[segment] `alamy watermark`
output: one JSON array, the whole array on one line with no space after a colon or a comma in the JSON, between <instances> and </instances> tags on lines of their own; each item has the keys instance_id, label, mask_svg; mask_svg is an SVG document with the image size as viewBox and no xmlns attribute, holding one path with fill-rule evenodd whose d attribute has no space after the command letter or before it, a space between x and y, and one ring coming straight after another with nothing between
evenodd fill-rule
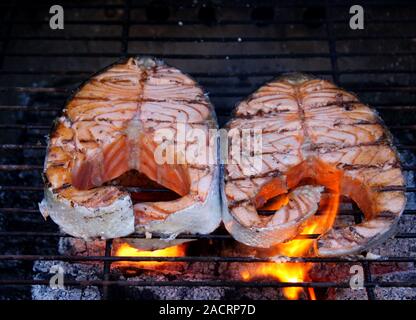
<instances>
[{"instance_id":1,"label":"alamy watermark","mask_svg":"<svg viewBox=\"0 0 416 320\"><path fill-rule=\"evenodd\" d=\"M349 12L352 16L351 16L349 21L349 25L352 30L363 30L364 28L364 8L360 5L354 5L350 7Z\"/></svg>"},{"instance_id":2,"label":"alamy watermark","mask_svg":"<svg viewBox=\"0 0 416 320\"><path fill-rule=\"evenodd\" d=\"M54 265L50 268L49 273L55 274L50 278L49 285L52 290L53 289L64 289L64 270L62 266L58 265Z\"/></svg>"},{"instance_id":3,"label":"alamy watermark","mask_svg":"<svg viewBox=\"0 0 416 320\"><path fill-rule=\"evenodd\" d=\"M49 25L52 30L60 29L60 30L64 29L64 10L62 6L60 5L54 5L50 7L49 12L52 15L49 20Z\"/></svg>"},{"instance_id":4,"label":"alamy watermark","mask_svg":"<svg viewBox=\"0 0 416 320\"><path fill-rule=\"evenodd\" d=\"M239 166L245 175L252 175L261 171L262 165L263 131L260 129L249 129L233 128L229 130L223 129L212 129L206 130L196 127L191 128L183 123L177 123L171 128L165 128L156 130L153 134L153 140L156 145L154 152L154 160L159 165L179 165L183 164L204 165L227 164L235 164Z\"/></svg>"},{"instance_id":5,"label":"alamy watermark","mask_svg":"<svg viewBox=\"0 0 416 320\"><path fill-rule=\"evenodd\" d=\"M352 275L349 282L350 288L354 290L364 289L364 270L362 266L360 265L354 265L350 267L349 273Z\"/></svg>"}]
</instances>

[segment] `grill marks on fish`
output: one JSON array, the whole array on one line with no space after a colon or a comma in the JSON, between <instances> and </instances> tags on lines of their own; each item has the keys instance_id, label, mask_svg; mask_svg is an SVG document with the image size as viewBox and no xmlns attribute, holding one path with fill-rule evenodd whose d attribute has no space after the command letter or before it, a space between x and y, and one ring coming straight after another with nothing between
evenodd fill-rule
<instances>
[{"instance_id":1,"label":"grill marks on fish","mask_svg":"<svg viewBox=\"0 0 416 320\"><path fill-rule=\"evenodd\" d=\"M244 228L258 228L270 226L275 216L261 217L255 211L271 198L286 193L294 188L305 179L311 180L329 190L335 190L353 199L364 213L366 220L357 226L347 228L333 229L321 237L315 246L318 254L326 256L356 253L388 235L404 209L405 203L405 192L396 189L405 185L397 155L392 145L390 135L375 112L367 106L359 102L355 96L339 88L327 81L312 79L302 75L294 75L274 81L262 87L249 98L238 105L235 111L235 118L229 122L228 128L262 129L262 141L261 152L258 156L263 166L253 174L244 172L239 164L232 163L233 154L229 154L229 161L225 169L225 193L229 211L236 221ZM262 241L268 245L272 244L265 236L262 238L260 228L258 239L250 239L246 244L262 246ZM395 187L396 190L387 191L389 187ZM303 208L302 212L309 212L307 208Z\"/></svg>"},{"instance_id":2,"label":"grill marks on fish","mask_svg":"<svg viewBox=\"0 0 416 320\"><path fill-rule=\"evenodd\" d=\"M135 205L136 223L142 224L155 219L164 219L172 213L185 209L193 204L205 202L213 180L214 166L208 163L200 164L195 161L184 161L179 164L157 164L154 155L158 144L154 141L157 129L169 129L173 134L177 134L177 124L183 124L185 130L197 129L205 132L216 126L213 110L203 92L192 79L179 71L160 62L149 58L136 59L130 58L126 62L114 65L86 82L67 104L62 117L57 120L57 124L50 138L45 167L46 182L54 193L76 204L91 208L105 206L120 197L128 196L129 194L112 186L104 186L105 183L118 177L130 170L137 170L156 182L180 195L179 199L166 202L146 202ZM191 140L183 146L185 151L198 143ZM185 154L175 154L176 157L185 157ZM214 146L207 152L215 153Z\"/></svg>"}]
</instances>

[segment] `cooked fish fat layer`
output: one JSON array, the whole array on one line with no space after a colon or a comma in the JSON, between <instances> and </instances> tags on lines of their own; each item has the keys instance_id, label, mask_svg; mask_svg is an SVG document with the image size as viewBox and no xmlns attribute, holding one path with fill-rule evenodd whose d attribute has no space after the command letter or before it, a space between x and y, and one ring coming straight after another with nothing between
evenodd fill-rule
<instances>
[{"instance_id":1,"label":"cooked fish fat layer","mask_svg":"<svg viewBox=\"0 0 416 320\"><path fill-rule=\"evenodd\" d=\"M280 78L265 85L236 107L234 118L226 125L230 129L261 129L261 150L252 156L262 163L254 172L245 170L241 163L234 161L235 153L229 153L223 181L223 220L228 231L238 240L250 246L268 247L292 238L297 234L299 227L316 212L322 190L316 186L324 186L328 192L336 192L351 198L364 213L365 219L361 224L345 227L333 228L317 240L315 251L320 256L332 256L358 253L391 235L404 209L406 201L404 189L405 183L397 155L392 145L390 135L375 112L358 100L356 96L337 87L332 83L302 75L296 74ZM272 215L260 215L259 210L269 201L289 192L289 201ZM303 201L294 206L297 197ZM313 186L299 186L312 182Z\"/></svg>"},{"instance_id":2,"label":"cooked fish fat layer","mask_svg":"<svg viewBox=\"0 0 416 320\"><path fill-rule=\"evenodd\" d=\"M86 239L99 237L104 239L125 236L135 231L158 232L173 238L180 233L208 233L216 229L221 220L220 201L218 189L219 169L216 163L217 155L216 145L206 141L208 152L214 161L201 163L192 158L188 159L179 151L173 155L183 160L170 163L159 163L155 157L160 144L156 135L162 130L172 132L177 143L177 132L180 125L187 132L195 130L205 133L217 126L214 111L206 96L194 80L178 70L152 58L130 58L122 62L113 65L89 79L75 94L66 105L63 116L58 119L50 136L44 168L45 186L45 197L40 206L40 211L45 217L50 216L66 233ZM131 194L124 188L112 185L111 181L130 171L138 172L159 185L176 193L179 198L169 201L133 203ZM193 147L194 141L186 141L183 151Z\"/></svg>"}]
</instances>

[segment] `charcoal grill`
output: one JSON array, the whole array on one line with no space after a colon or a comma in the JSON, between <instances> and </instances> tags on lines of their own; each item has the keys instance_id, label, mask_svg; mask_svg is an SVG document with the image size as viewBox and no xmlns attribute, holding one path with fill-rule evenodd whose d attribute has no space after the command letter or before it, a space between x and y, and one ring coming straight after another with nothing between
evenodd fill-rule
<instances>
[{"instance_id":1,"label":"charcoal grill","mask_svg":"<svg viewBox=\"0 0 416 320\"><path fill-rule=\"evenodd\" d=\"M49 8L53 3L49 1L40 2L6 1L1 2L0 59L0 269L0 299L30 299L30 287L34 285L49 285L49 280L33 279L33 261L46 260L73 262L99 262L102 269L99 279L66 281L65 285L77 287L98 286L104 299L108 299L111 288L121 286L168 287L274 287L349 288L349 281L311 281L293 284L274 281L209 280L199 281L130 281L117 279L112 275L111 266L116 261L157 261L215 263L249 263L266 262L270 259L241 256L194 255L183 257L116 257L111 255L113 240L106 241L104 256L62 255L56 252L58 240L69 235L61 234L54 223L42 219L36 205L42 197L41 173L45 151L45 138L53 119L60 115L65 99L81 80L122 56L143 54L155 56L192 75L207 90L216 109L220 124L224 124L235 104L266 81L279 74L293 71L310 73L333 81L342 87L358 93L362 101L376 108L395 136L395 144L401 155L407 180L408 204L396 236L386 242L395 242L401 250L395 252L381 248L382 255L370 260L363 257L348 258L293 258L288 261L340 265L354 262L363 266L365 274L365 290L367 299L381 299L378 288L416 288L416 280L381 280L372 273L375 265L393 266L399 263L409 263L413 268L416 261L416 212L414 175L416 171L415 149L416 109L416 54L416 6L414 2L372 1L362 3L365 11L365 30L351 30L348 23L350 3L342 1L297 1L277 4L269 1L239 1L223 3L219 1L185 1L179 6L172 1L112 1L60 1L65 11L65 30L49 30ZM214 234L178 237L218 242L233 241L225 232L219 231ZM341 211L340 215L351 215L358 223L362 218L360 211L355 207ZM144 238L144 234L136 234L131 237ZM301 236L315 239L318 235Z\"/></svg>"}]
</instances>

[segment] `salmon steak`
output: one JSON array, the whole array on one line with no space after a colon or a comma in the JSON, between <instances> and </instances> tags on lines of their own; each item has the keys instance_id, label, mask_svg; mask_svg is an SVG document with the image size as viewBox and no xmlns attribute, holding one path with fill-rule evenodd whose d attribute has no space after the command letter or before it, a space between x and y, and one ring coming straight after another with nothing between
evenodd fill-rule
<instances>
[{"instance_id":1,"label":"salmon steak","mask_svg":"<svg viewBox=\"0 0 416 320\"><path fill-rule=\"evenodd\" d=\"M216 115L207 97L192 78L154 58L137 57L125 59L110 66L93 76L81 86L67 102L62 116L57 119L49 138L44 168L45 196L39 207L44 218L49 216L68 234L86 239L100 238L105 239L126 236L134 232L159 233L173 239L179 233L206 234L216 229L221 221L219 186L219 172L215 138L209 139L209 131L217 128ZM161 200L163 192L157 193L161 199L137 200L122 181L147 181L153 186L172 192L176 197ZM201 142L212 160L206 161L197 155ZM197 131L203 139L195 139L191 133ZM136 179L127 179L132 175Z\"/></svg>"},{"instance_id":2,"label":"salmon steak","mask_svg":"<svg viewBox=\"0 0 416 320\"><path fill-rule=\"evenodd\" d=\"M277 79L263 86L236 107L233 118L227 125L229 139L243 130L258 130L259 150L250 153L251 161L241 162L242 153L248 154L243 147L238 151L228 151L222 188L223 202L223 219L225 226L235 239L249 246L267 248L294 238L299 234L301 227L315 215L324 192L342 195L354 201L364 215L364 220L359 224L333 227L321 234L315 242L314 251L318 256L332 256L357 254L392 235L406 204L405 183L397 153L392 144L392 137L374 110L360 102L355 95L341 89L330 82L299 74L292 74ZM280 204L267 216L261 211L274 202Z\"/></svg>"}]
</instances>

